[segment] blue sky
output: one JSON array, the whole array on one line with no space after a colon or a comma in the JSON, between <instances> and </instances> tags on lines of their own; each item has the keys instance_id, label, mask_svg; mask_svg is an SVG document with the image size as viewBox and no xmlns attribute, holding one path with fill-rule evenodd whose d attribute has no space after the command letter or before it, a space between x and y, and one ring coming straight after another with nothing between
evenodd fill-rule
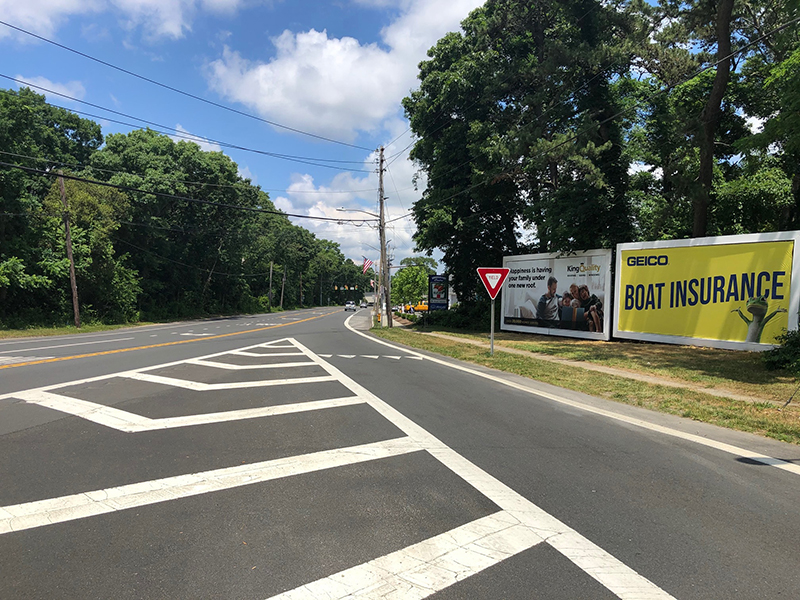
<instances>
[{"instance_id":1,"label":"blue sky","mask_svg":"<svg viewBox=\"0 0 800 600\"><path fill-rule=\"evenodd\" d=\"M0 0L0 20L117 66L200 97L299 130L344 142L337 144L293 133L169 91L89 60L0 24L0 73L191 135L207 150L222 150L238 164L241 173L266 190L277 207L291 213L340 217L339 207L377 212L377 177L374 149L385 144L388 167L384 182L389 220L406 215L421 193L412 186L413 166L407 159L407 148L412 141L399 101L416 86L417 63L425 58L425 51L447 32L457 30L460 22L483 0L341 0L336 2L261 0ZM377 260L378 232L370 227L292 219L318 236L338 242L346 256L360 260L362 254ZM110 119L143 124L33 88L54 104L94 114L106 134L133 130ZM396 262L413 253L413 221L407 217L392 222L387 232ZM263 151L342 162L334 169L273 158L246 151L221 147L210 139ZM20 84L0 77L0 87L16 89Z\"/></svg>"}]
</instances>

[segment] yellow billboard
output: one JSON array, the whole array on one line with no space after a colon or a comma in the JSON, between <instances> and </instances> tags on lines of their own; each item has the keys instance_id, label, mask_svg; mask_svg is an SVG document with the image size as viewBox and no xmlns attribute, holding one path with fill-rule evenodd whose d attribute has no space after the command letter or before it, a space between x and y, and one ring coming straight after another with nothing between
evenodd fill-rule
<instances>
[{"instance_id":1,"label":"yellow billboard","mask_svg":"<svg viewBox=\"0 0 800 600\"><path fill-rule=\"evenodd\" d=\"M615 335L651 340L650 335L757 344L774 344L776 336L789 327L792 271L795 240L791 239L730 243L731 238L706 238L707 244L702 240L641 244L622 244L618 246ZM632 336L625 333L640 333L644 336ZM755 236L734 236L751 239Z\"/></svg>"}]
</instances>

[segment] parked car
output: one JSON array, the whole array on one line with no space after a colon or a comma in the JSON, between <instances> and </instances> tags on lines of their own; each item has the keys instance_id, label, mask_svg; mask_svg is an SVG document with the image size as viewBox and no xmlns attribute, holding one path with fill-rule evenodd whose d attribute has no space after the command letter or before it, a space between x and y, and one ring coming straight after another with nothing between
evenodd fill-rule
<instances>
[{"instance_id":1,"label":"parked car","mask_svg":"<svg viewBox=\"0 0 800 600\"><path fill-rule=\"evenodd\" d=\"M411 313L422 311L428 311L428 301L424 300L413 305L409 304L404 305L404 312Z\"/></svg>"},{"instance_id":2,"label":"parked car","mask_svg":"<svg viewBox=\"0 0 800 600\"><path fill-rule=\"evenodd\" d=\"M366 301L362 301L360 305L360 308L367 308L367 303Z\"/></svg>"},{"instance_id":3,"label":"parked car","mask_svg":"<svg viewBox=\"0 0 800 600\"><path fill-rule=\"evenodd\" d=\"M344 309L346 311L351 310L356 312L357 308L354 301L346 301L346 303Z\"/></svg>"}]
</instances>

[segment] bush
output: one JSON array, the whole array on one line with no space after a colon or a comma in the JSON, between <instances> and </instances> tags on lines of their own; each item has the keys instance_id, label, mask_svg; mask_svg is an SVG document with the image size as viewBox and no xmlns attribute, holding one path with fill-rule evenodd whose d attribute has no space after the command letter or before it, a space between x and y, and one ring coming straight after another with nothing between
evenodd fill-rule
<instances>
[{"instance_id":1,"label":"bush","mask_svg":"<svg viewBox=\"0 0 800 600\"><path fill-rule=\"evenodd\" d=\"M788 331L776 337L780 345L762 354L763 360L766 368L771 370L784 369L800 375L800 331L794 330Z\"/></svg>"},{"instance_id":2,"label":"bush","mask_svg":"<svg viewBox=\"0 0 800 600\"><path fill-rule=\"evenodd\" d=\"M448 310L429 311L425 318L425 325L431 325L446 328L485 331L490 330L490 325L491 305L487 300L487 302L461 303ZM496 305L496 319L500 311Z\"/></svg>"}]
</instances>

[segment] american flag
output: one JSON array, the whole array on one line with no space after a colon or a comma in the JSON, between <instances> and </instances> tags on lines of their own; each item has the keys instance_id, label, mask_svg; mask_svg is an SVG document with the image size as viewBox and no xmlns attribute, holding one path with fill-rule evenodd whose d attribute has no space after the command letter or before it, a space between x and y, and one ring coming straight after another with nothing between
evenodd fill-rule
<instances>
[{"instance_id":1,"label":"american flag","mask_svg":"<svg viewBox=\"0 0 800 600\"><path fill-rule=\"evenodd\" d=\"M362 257L364 260L363 265L362 274L365 274L369 268L373 265L373 261L362 255Z\"/></svg>"}]
</instances>

